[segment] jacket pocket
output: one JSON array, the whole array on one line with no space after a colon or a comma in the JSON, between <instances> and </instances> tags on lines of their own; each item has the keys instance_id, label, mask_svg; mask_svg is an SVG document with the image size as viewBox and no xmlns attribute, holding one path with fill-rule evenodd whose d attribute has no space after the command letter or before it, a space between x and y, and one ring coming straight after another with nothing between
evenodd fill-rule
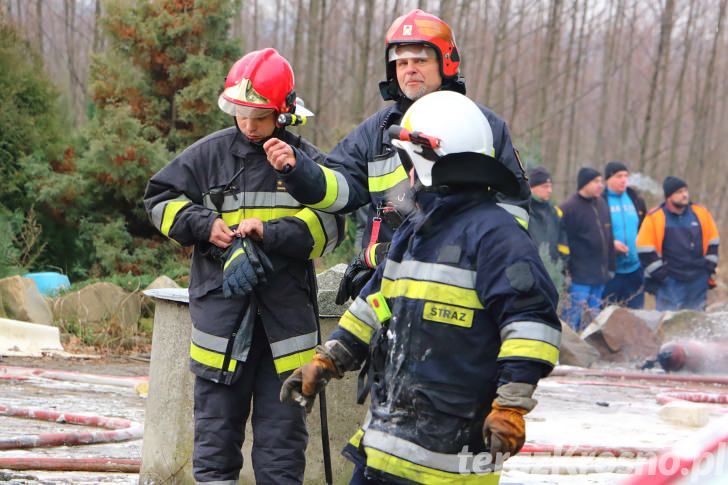
<instances>
[{"instance_id":1,"label":"jacket pocket","mask_svg":"<svg viewBox=\"0 0 728 485\"><path fill-rule=\"evenodd\" d=\"M430 450L446 453L458 453L470 440L470 430L477 411L477 400L475 395L467 390L459 387L433 383L424 385L416 385L413 389L413 403L417 426L416 432L417 440L421 445Z\"/></svg>"}]
</instances>

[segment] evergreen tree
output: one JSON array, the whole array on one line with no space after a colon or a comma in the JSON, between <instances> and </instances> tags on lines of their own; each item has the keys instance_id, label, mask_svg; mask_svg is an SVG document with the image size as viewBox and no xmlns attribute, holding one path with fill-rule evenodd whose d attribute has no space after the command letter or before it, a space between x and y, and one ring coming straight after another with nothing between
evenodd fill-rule
<instances>
[{"instance_id":1,"label":"evergreen tree","mask_svg":"<svg viewBox=\"0 0 728 485\"><path fill-rule=\"evenodd\" d=\"M30 268L42 249L41 227L52 226L49 213L39 214L39 225L33 210L37 195L29 186L34 179L38 167L56 165L62 162L65 145L62 134L62 121L58 104L59 95L44 73L40 57L14 27L0 20L0 178L2 185L0 192L0 228L2 235L0 246L0 276L21 272Z\"/></svg>"},{"instance_id":2,"label":"evergreen tree","mask_svg":"<svg viewBox=\"0 0 728 485\"><path fill-rule=\"evenodd\" d=\"M108 49L93 60L90 73L92 103L90 119L84 127L72 170L60 171L48 167L46 182L39 190L47 204L64 201L66 218L74 223L79 231L75 245L82 246L74 266L78 275L102 276L114 272L160 272L180 263L169 256L180 248L147 239L156 234L143 209L142 198L147 180L179 151L201 137L230 124L230 119L217 108L217 99L229 67L239 54L234 42L228 39L229 20L232 16L233 6L229 0L160 0L134 2L107 2L102 25L108 40Z\"/></svg>"}]
</instances>

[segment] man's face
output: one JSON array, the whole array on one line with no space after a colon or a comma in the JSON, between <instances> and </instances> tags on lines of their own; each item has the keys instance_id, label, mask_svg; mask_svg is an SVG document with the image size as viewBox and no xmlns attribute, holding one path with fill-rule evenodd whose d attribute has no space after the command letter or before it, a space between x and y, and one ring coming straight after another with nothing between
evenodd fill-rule
<instances>
[{"instance_id":1,"label":"man's face","mask_svg":"<svg viewBox=\"0 0 728 485\"><path fill-rule=\"evenodd\" d=\"M276 118L275 113L272 112L262 117L252 118L236 116L237 123L240 130L249 140L255 143L259 143L272 135L276 126Z\"/></svg>"},{"instance_id":2,"label":"man's face","mask_svg":"<svg viewBox=\"0 0 728 485\"><path fill-rule=\"evenodd\" d=\"M395 62L397 81L402 92L411 100L417 100L425 95L436 91L441 87L442 79L440 72L439 63L434 52L431 48L424 48L420 45L396 47L397 53L406 57L396 59ZM427 52L428 58L417 57L415 58L406 58L408 53L415 55L423 51Z\"/></svg>"},{"instance_id":3,"label":"man's face","mask_svg":"<svg viewBox=\"0 0 728 485\"><path fill-rule=\"evenodd\" d=\"M549 181L530 188L533 195L544 201L549 201L552 194L552 182Z\"/></svg>"},{"instance_id":4,"label":"man's face","mask_svg":"<svg viewBox=\"0 0 728 485\"><path fill-rule=\"evenodd\" d=\"M689 200L689 193L687 187L684 187L671 194L668 199L672 204L674 206L679 208L688 206Z\"/></svg>"},{"instance_id":5,"label":"man's face","mask_svg":"<svg viewBox=\"0 0 728 485\"><path fill-rule=\"evenodd\" d=\"M628 184L628 180L629 172L622 170L612 175L607 181L607 186L610 191L618 194L622 194L626 189Z\"/></svg>"},{"instance_id":6,"label":"man's face","mask_svg":"<svg viewBox=\"0 0 728 485\"><path fill-rule=\"evenodd\" d=\"M601 196L604 186L602 177L598 176L583 187L580 192L586 197L595 198Z\"/></svg>"}]
</instances>

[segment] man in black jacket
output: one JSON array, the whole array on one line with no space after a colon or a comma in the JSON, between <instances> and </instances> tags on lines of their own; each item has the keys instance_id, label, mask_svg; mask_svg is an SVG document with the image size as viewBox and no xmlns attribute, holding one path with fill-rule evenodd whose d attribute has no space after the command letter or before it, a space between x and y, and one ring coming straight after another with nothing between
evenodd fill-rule
<instances>
[{"instance_id":1,"label":"man in black jacket","mask_svg":"<svg viewBox=\"0 0 728 485\"><path fill-rule=\"evenodd\" d=\"M552 263L560 259L564 261L568 260L569 250L567 237L562 222L563 213L561 209L550 202L552 191L552 182L550 173L543 167L535 167L529 171L528 176L531 189L531 210L528 230L540 252L545 244Z\"/></svg>"},{"instance_id":2,"label":"man in black jacket","mask_svg":"<svg viewBox=\"0 0 728 485\"><path fill-rule=\"evenodd\" d=\"M570 252L568 271L571 277L571 283L569 289L569 298L564 306L562 318L578 332L599 309L605 284L614 276L615 264L615 254L609 209L601 194L604 188L602 177L598 171L589 167L582 167L578 173L577 184L578 190L561 208L564 214L563 219L569 242ZM582 313L587 310L587 321L582 322Z\"/></svg>"}]
</instances>

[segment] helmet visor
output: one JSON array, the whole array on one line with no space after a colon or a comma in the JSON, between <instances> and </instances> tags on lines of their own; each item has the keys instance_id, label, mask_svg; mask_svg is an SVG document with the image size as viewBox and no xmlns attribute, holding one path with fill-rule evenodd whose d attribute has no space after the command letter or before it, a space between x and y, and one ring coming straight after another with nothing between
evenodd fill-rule
<instances>
[{"instance_id":1,"label":"helmet visor","mask_svg":"<svg viewBox=\"0 0 728 485\"><path fill-rule=\"evenodd\" d=\"M218 107L224 112L232 116L238 116L246 118L262 118L275 111L273 108L261 108L238 104L228 100L224 95L220 95L218 99Z\"/></svg>"},{"instance_id":2,"label":"helmet visor","mask_svg":"<svg viewBox=\"0 0 728 485\"><path fill-rule=\"evenodd\" d=\"M419 44L407 44L403 45L396 45L389 48L388 55L388 63L400 59L436 59L437 57L434 49L425 45Z\"/></svg>"}]
</instances>

